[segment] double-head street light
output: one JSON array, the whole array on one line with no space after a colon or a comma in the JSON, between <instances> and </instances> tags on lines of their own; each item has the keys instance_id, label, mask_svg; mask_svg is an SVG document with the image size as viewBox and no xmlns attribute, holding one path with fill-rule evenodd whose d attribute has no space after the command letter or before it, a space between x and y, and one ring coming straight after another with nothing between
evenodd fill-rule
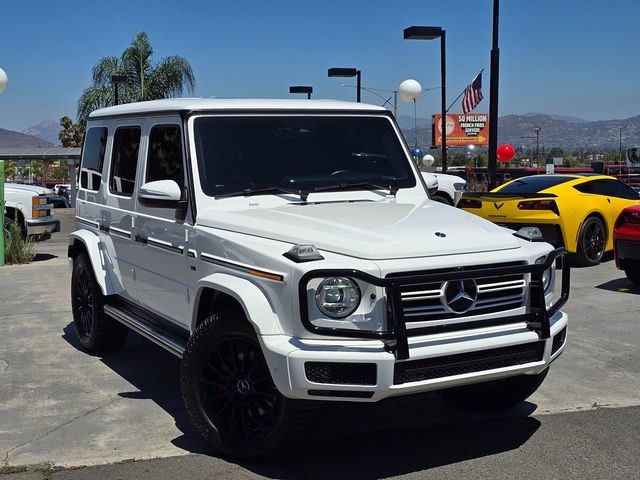
<instances>
[{"instance_id":1,"label":"double-head street light","mask_svg":"<svg viewBox=\"0 0 640 480\"><path fill-rule=\"evenodd\" d=\"M119 84L123 84L127 82L127 76L125 75L112 75L111 77L111 81L114 86L114 104L117 105L119 104L118 93L118 86Z\"/></svg>"},{"instance_id":2,"label":"double-head street light","mask_svg":"<svg viewBox=\"0 0 640 480\"><path fill-rule=\"evenodd\" d=\"M328 77L346 77L344 78L356 77L357 99L357 103L361 102L361 71L356 68L328 68Z\"/></svg>"},{"instance_id":3,"label":"double-head street light","mask_svg":"<svg viewBox=\"0 0 640 480\"><path fill-rule=\"evenodd\" d=\"M446 31L440 27L426 26L412 26L404 29L404 39L423 40L432 40L440 38L441 44L441 112L442 152L442 172L446 174L447 168L447 155L446 132Z\"/></svg>"},{"instance_id":4,"label":"double-head street light","mask_svg":"<svg viewBox=\"0 0 640 480\"><path fill-rule=\"evenodd\" d=\"M290 86L289 89L289 93L296 94L307 94L307 99L311 99L311 95L313 92L313 87L311 86Z\"/></svg>"}]
</instances>

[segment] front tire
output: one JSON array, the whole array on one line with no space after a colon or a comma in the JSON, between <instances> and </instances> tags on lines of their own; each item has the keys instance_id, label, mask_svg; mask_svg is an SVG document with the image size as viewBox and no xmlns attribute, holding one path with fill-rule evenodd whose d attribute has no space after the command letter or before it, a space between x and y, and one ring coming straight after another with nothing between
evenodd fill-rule
<instances>
[{"instance_id":1,"label":"front tire","mask_svg":"<svg viewBox=\"0 0 640 480\"><path fill-rule=\"evenodd\" d=\"M596 217L590 217L585 220L580 229L578 240L578 246L577 251L574 257L574 263L580 266L593 266L598 264L602 259L605 252L606 240L607 239L605 227L602 221Z\"/></svg>"},{"instance_id":2,"label":"front tire","mask_svg":"<svg viewBox=\"0 0 640 480\"><path fill-rule=\"evenodd\" d=\"M71 283L71 301L73 318L79 341L86 350L95 352L112 350L118 348L125 341L128 331L127 327L104 314L105 298L96 280L90 262L86 253L82 252L75 258L73 268Z\"/></svg>"},{"instance_id":3,"label":"front tire","mask_svg":"<svg viewBox=\"0 0 640 480\"><path fill-rule=\"evenodd\" d=\"M436 194L431 197L431 200L451 206L453 206L453 204L449 199L442 195Z\"/></svg>"},{"instance_id":4,"label":"front tire","mask_svg":"<svg viewBox=\"0 0 640 480\"><path fill-rule=\"evenodd\" d=\"M250 458L268 455L299 438L304 429L304 418L297 402L286 398L277 390L253 328L247 321L240 309L231 308L211 316L204 320L191 337L183 355L181 369L181 390L186 410L193 424L200 434L220 452L231 457Z\"/></svg>"},{"instance_id":5,"label":"front tire","mask_svg":"<svg viewBox=\"0 0 640 480\"><path fill-rule=\"evenodd\" d=\"M505 411L524 401L538 389L546 377L549 369L548 368L536 375L521 375L500 380L469 385L443 390L438 392L442 398L460 409L484 413Z\"/></svg>"}]
</instances>

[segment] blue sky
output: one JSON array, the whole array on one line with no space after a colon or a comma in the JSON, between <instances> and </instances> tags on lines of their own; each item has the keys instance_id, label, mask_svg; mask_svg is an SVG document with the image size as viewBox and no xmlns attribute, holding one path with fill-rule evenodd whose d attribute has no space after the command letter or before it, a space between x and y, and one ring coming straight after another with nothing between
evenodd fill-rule
<instances>
[{"instance_id":1,"label":"blue sky","mask_svg":"<svg viewBox=\"0 0 640 480\"><path fill-rule=\"evenodd\" d=\"M448 97L451 102L483 67L485 99L476 110L488 111L492 0L425 1L327 0L313 2L284 0L204 1L85 1L3 0L0 10L0 65L9 75L9 87L0 97L0 128L22 130L43 120L75 115L76 100L90 82L91 68L101 56L121 54L137 31L146 31L155 49L155 59L174 54L185 56L194 68L197 83L195 96L244 97L288 97L288 85L313 84L315 98L355 99L355 89L340 86L346 79L331 79L326 76L327 67L359 67L363 72L363 86L394 90L403 79L415 78L426 88L439 85L439 43L402 40L402 29L411 25L439 25L447 30ZM500 114L542 112L568 115L594 120L627 117L640 114L640 3L636 0L516 0L502 0L500 24ZM425 118L439 108L439 90L424 93L418 104L418 115ZM381 104L378 98L365 93L363 101ZM399 114L413 114L411 106L404 104Z\"/></svg>"}]
</instances>

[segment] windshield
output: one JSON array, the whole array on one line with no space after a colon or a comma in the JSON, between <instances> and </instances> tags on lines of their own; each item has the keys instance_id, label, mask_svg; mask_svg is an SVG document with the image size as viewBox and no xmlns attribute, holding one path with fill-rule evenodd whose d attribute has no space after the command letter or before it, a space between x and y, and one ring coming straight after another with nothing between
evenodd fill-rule
<instances>
[{"instance_id":1,"label":"windshield","mask_svg":"<svg viewBox=\"0 0 640 480\"><path fill-rule=\"evenodd\" d=\"M334 185L342 190L347 183L352 190L374 189L378 185L395 189L413 187L416 183L409 160L391 123L386 117L346 116L318 116L256 116L198 117L194 123L194 135L202 189L208 196L269 187L310 192Z\"/></svg>"}]
</instances>

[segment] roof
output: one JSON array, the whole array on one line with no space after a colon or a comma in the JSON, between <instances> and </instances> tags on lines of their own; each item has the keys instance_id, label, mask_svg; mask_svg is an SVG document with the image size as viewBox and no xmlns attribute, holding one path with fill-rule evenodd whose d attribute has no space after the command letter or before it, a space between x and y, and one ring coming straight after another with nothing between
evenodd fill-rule
<instances>
[{"instance_id":1,"label":"roof","mask_svg":"<svg viewBox=\"0 0 640 480\"><path fill-rule=\"evenodd\" d=\"M53 147L31 147L9 148L0 148L0 160L11 160L15 161L20 160L54 160L79 159L81 154L81 148L63 147L55 146Z\"/></svg>"},{"instance_id":2,"label":"roof","mask_svg":"<svg viewBox=\"0 0 640 480\"><path fill-rule=\"evenodd\" d=\"M96 118L112 116L174 111L230 111L245 110L250 111L261 110L270 111L274 110L329 111L386 111L383 107L369 104L331 100L285 99L214 99L192 98L172 98L167 99L138 102L108 107L94 111L90 114L89 118Z\"/></svg>"}]
</instances>

